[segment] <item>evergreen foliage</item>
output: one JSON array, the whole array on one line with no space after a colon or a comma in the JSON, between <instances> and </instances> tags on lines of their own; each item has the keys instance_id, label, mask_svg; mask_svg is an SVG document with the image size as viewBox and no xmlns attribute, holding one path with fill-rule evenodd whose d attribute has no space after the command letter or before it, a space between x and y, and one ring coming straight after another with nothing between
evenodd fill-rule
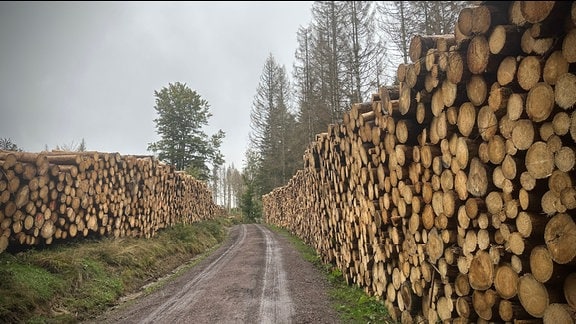
<instances>
[{"instance_id":1,"label":"evergreen foliage","mask_svg":"<svg viewBox=\"0 0 576 324\"><path fill-rule=\"evenodd\" d=\"M220 151L220 146L225 135L222 129L210 136L206 134L203 128L208 125L208 119L212 116L209 103L196 92L183 83L172 83L158 91L154 92L156 103L154 107L158 116L154 121L156 125L157 132L161 139L148 145L148 150L157 153L160 160L172 165L178 170L185 170L202 180L207 180L210 174L211 166L221 166L224 162L223 156Z\"/></svg>"}]
</instances>

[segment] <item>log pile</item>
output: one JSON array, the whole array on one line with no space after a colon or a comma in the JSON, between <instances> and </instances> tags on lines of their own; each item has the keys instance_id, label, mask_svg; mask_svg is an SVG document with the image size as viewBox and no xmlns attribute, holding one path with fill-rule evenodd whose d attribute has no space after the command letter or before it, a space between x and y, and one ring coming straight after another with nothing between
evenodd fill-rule
<instances>
[{"instance_id":1,"label":"log pile","mask_svg":"<svg viewBox=\"0 0 576 324\"><path fill-rule=\"evenodd\" d=\"M189 223L218 216L221 210L213 202L211 193L206 184L157 160L151 156L136 156L97 152L43 152L39 153L0 151L0 253L10 246L30 246L91 235L121 237L151 237L160 229L179 223Z\"/></svg>"},{"instance_id":2,"label":"log pile","mask_svg":"<svg viewBox=\"0 0 576 324\"><path fill-rule=\"evenodd\" d=\"M397 72L399 87L381 87L369 102L353 105L340 124L329 125L327 132L317 135L304 154L305 168L297 172L287 185L263 196L263 204L266 221L286 228L314 246L325 262L333 263L341 270L347 281L384 300L392 316L403 323L448 321L461 323L525 321L551 323L573 323L576 319L576 173L574 169L576 141L576 3L560 1L509 1L484 3L461 11L453 35L414 36L410 48L411 63L399 65Z\"/></svg>"}]
</instances>

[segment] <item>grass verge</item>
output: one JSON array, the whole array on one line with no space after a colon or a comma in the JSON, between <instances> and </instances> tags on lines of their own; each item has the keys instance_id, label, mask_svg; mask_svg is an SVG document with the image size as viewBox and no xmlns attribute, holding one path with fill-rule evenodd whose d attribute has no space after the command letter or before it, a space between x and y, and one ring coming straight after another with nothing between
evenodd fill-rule
<instances>
[{"instance_id":1,"label":"grass verge","mask_svg":"<svg viewBox=\"0 0 576 324\"><path fill-rule=\"evenodd\" d=\"M305 260L311 263L323 273L330 284L330 289L329 293L332 304L340 316L340 320L344 323L356 324L379 323L395 323L390 317L387 310L382 301L372 296L367 295L360 287L348 285L344 279L342 272L333 265L323 263L313 248L306 244L296 236L284 229L270 225L267 226L273 230L288 238Z\"/></svg>"},{"instance_id":2,"label":"grass verge","mask_svg":"<svg viewBox=\"0 0 576 324\"><path fill-rule=\"evenodd\" d=\"M211 250L225 239L228 227L236 222L227 217L214 220L200 222L190 225L179 225L160 231L151 239L124 238L116 239L109 238L89 239L70 243L58 244L41 249L32 249L22 252L0 254L0 323L76 323L94 317L117 303L119 298L139 291L144 285L148 288L142 293L148 293L154 289L156 281L193 258Z\"/></svg>"}]
</instances>

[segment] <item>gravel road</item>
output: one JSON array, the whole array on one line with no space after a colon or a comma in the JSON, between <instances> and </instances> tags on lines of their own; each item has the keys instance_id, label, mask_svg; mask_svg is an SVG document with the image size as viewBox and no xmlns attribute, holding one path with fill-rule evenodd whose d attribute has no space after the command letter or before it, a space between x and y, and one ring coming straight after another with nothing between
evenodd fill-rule
<instances>
[{"instance_id":1,"label":"gravel road","mask_svg":"<svg viewBox=\"0 0 576 324\"><path fill-rule=\"evenodd\" d=\"M114 308L97 319L92 323L340 323L335 310L331 307L327 293L328 284L322 274L311 264L303 259L286 238L260 224L235 225L230 231L227 241L216 251L196 265L152 293Z\"/></svg>"}]
</instances>

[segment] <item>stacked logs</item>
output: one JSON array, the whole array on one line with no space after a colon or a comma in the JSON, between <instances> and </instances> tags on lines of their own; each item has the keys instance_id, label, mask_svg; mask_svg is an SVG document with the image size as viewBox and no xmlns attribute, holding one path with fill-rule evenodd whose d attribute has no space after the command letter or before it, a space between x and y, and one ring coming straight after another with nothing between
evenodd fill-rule
<instances>
[{"instance_id":1,"label":"stacked logs","mask_svg":"<svg viewBox=\"0 0 576 324\"><path fill-rule=\"evenodd\" d=\"M173 167L160 162L152 156L123 156L118 153L88 152L43 152L39 153L0 151L0 253L10 245L16 247L51 243L56 240L62 240L91 235L121 237L151 237L160 229L179 223L189 223L218 216L220 208L213 203L211 193L206 184L182 172L175 171Z\"/></svg>"},{"instance_id":2,"label":"stacked logs","mask_svg":"<svg viewBox=\"0 0 576 324\"><path fill-rule=\"evenodd\" d=\"M576 187L574 171L576 142L576 3L551 1L534 2L514 1L510 2L489 2L461 11L454 35L415 36L409 46L412 63L399 65L397 72L400 87L381 87L368 103L354 104L345 115L341 124L331 125L311 143L304 155L305 169L298 171L285 187L279 188L262 197L266 222L283 226L315 247L324 261L337 265L348 282L364 288L366 292L383 298L393 317L405 323L446 321L457 322L508 322L514 320L572 323L576 320Z\"/></svg>"}]
</instances>

